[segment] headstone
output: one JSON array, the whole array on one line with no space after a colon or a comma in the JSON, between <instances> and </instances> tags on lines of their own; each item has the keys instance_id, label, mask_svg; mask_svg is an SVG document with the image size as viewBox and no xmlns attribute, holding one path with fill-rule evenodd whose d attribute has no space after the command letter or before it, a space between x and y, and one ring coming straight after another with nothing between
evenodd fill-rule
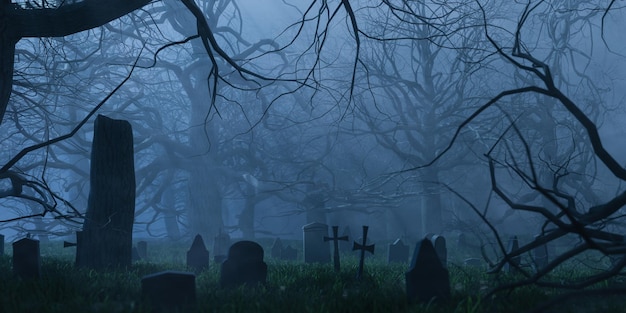
<instances>
[{"instance_id":1,"label":"headstone","mask_svg":"<svg viewBox=\"0 0 626 313\"><path fill-rule=\"evenodd\" d=\"M265 284L267 275L267 264L263 261L264 253L263 249L258 243L250 241L239 241L232 245L229 250L227 259L221 265L220 285L223 287L237 287L243 285L253 286L259 284Z\"/></svg>"},{"instance_id":2,"label":"headstone","mask_svg":"<svg viewBox=\"0 0 626 313\"><path fill-rule=\"evenodd\" d=\"M512 257L503 267L506 272L515 272L520 265L521 261L521 257L519 254L518 256ZM507 247L507 254L509 254L519 249L519 244L518 237L516 236L512 236L509 240Z\"/></svg>"},{"instance_id":3,"label":"headstone","mask_svg":"<svg viewBox=\"0 0 626 313\"><path fill-rule=\"evenodd\" d=\"M346 253L352 251L352 246L350 242L353 238L351 232L350 227L348 226L346 226L343 231L342 233L342 237L347 237L348 239L348 241L344 242L340 242L340 251Z\"/></svg>"},{"instance_id":4,"label":"headstone","mask_svg":"<svg viewBox=\"0 0 626 313\"><path fill-rule=\"evenodd\" d=\"M142 259L138 250L137 247L133 246L131 252L131 259L133 263L136 262L141 261Z\"/></svg>"},{"instance_id":5,"label":"headstone","mask_svg":"<svg viewBox=\"0 0 626 313\"><path fill-rule=\"evenodd\" d=\"M40 250L39 241L27 238L24 238L13 243L13 255L12 262L14 275L15 274L25 280L35 279L39 279L41 272Z\"/></svg>"},{"instance_id":6,"label":"headstone","mask_svg":"<svg viewBox=\"0 0 626 313\"><path fill-rule=\"evenodd\" d=\"M213 248L214 254L214 261L217 263L222 263L227 257L228 250L231 245L231 238L227 233L220 229L220 231L214 239L214 244Z\"/></svg>"},{"instance_id":7,"label":"headstone","mask_svg":"<svg viewBox=\"0 0 626 313\"><path fill-rule=\"evenodd\" d=\"M208 268L210 259L208 251L200 234L196 235L190 248L187 252L187 266L195 270L193 271L199 272Z\"/></svg>"},{"instance_id":8,"label":"headstone","mask_svg":"<svg viewBox=\"0 0 626 313\"><path fill-rule=\"evenodd\" d=\"M534 266L535 264L535 269L538 271L544 268L548 265L549 260L548 255L548 251L547 246L546 244L542 244L532 250L533 258ZM535 239L539 237L539 235L538 234L535 238Z\"/></svg>"},{"instance_id":9,"label":"headstone","mask_svg":"<svg viewBox=\"0 0 626 313\"><path fill-rule=\"evenodd\" d=\"M147 261L148 260L147 251L147 242L145 241L141 241L137 242L137 251L139 256L141 260Z\"/></svg>"},{"instance_id":10,"label":"headstone","mask_svg":"<svg viewBox=\"0 0 626 313\"><path fill-rule=\"evenodd\" d=\"M445 238L443 236L434 234L430 234L430 235L426 237L430 240L434 247L437 254L441 261L442 265L446 268L447 268L447 247Z\"/></svg>"},{"instance_id":11,"label":"headstone","mask_svg":"<svg viewBox=\"0 0 626 313\"><path fill-rule=\"evenodd\" d=\"M369 253L374 254L374 250L375 246L373 244L371 245L367 245L367 240L368 226L363 226L363 236L362 243L358 243L355 241L353 245L353 250L360 250L361 252L358 271L357 270L356 278L357 280L361 278L363 273L364 262L365 254L366 251L371 252Z\"/></svg>"},{"instance_id":12,"label":"headstone","mask_svg":"<svg viewBox=\"0 0 626 313\"><path fill-rule=\"evenodd\" d=\"M282 259L284 260L288 260L293 261L297 260L297 249L293 248L289 245L286 245L288 246L284 248L282 252Z\"/></svg>"},{"instance_id":13,"label":"headstone","mask_svg":"<svg viewBox=\"0 0 626 313\"><path fill-rule=\"evenodd\" d=\"M406 290L409 303L417 302L424 303L428 303L433 300L441 300L449 298L451 294L450 287L450 283L448 270L443 265L430 240L426 238L416 244L409 270L405 275L406 283Z\"/></svg>"},{"instance_id":14,"label":"headstone","mask_svg":"<svg viewBox=\"0 0 626 313\"><path fill-rule=\"evenodd\" d=\"M90 162L90 188L87 209L85 216L81 238L77 243L77 266L98 269L112 267L123 267L131 265L132 242L132 234L134 221L136 190L132 127L128 121L111 119L99 114L95 121L92 148Z\"/></svg>"},{"instance_id":15,"label":"headstone","mask_svg":"<svg viewBox=\"0 0 626 313\"><path fill-rule=\"evenodd\" d=\"M281 260L282 258L282 253L284 249L280 238L276 238L274 241L274 242L271 249L271 255L273 259Z\"/></svg>"},{"instance_id":16,"label":"headstone","mask_svg":"<svg viewBox=\"0 0 626 313\"><path fill-rule=\"evenodd\" d=\"M141 281L142 291L142 298L155 313L184 312L194 311L196 300L195 276L193 273L173 271L166 271L144 276Z\"/></svg>"},{"instance_id":17,"label":"headstone","mask_svg":"<svg viewBox=\"0 0 626 313\"><path fill-rule=\"evenodd\" d=\"M394 243L389 245L388 254L388 263L399 262L403 263L408 261L409 253L409 246L404 244L400 238L399 238L394 241Z\"/></svg>"},{"instance_id":18,"label":"headstone","mask_svg":"<svg viewBox=\"0 0 626 313\"><path fill-rule=\"evenodd\" d=\"M324 241L326 242L331 240L333 241L334 251L334 257L333 255L334 263L334 270L337 272L341 271L340 270L340 264L339 245L339 241L348 241L348 237L346 236L339 237L338 234L338 226L332 226L333 232L333 237L330 237L324 236Z\"/></svg>"},{"instance_id":19,"label":"headstone","mask_svg":"<svg viewBox=\"0 0 626 313\"><path fill-rule=\"evenodd\" d=\"M4 242L5 236L1 234L0 235L0 256L4 255Z\"/></svg>"},{"instance_id":20,"label":"headstone","mask_svg":"<svg viewBox=\"0 0 626 313\"><path fill-rule=\"evenodd\" d=\"M324 241L324 237L328 235L328 225L321 223L315 222L303 226L304 263L314 263L312 262L326 263L330 263L330 252L328 243Z\"/></svg>"}]
</instances>

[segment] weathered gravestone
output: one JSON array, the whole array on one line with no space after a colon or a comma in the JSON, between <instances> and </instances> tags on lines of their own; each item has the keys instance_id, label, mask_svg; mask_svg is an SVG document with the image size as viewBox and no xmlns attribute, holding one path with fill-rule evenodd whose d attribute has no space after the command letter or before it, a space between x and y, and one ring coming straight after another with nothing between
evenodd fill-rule
<instances>
[{"instance_id":1,"label":"weathered gravestone","mask_svg":"<svg viewBox=\"0 0 626 313\"><path fill-rule=\"evenodd\" d=\"M519 254L518 256L510 257L509 261L503 267L506 272L515 272L520 265L521 261L521 257ZM509 254L513 253L519 249L519 244L518 237L516 236L511 236L508 243L506 253Z\"/></svg>"},{"instance_id":2,"label":"weathered gravestone","mask_svg":"<svg viewBox=\"0 0 626 313\"><path fill-rule=\"evenodd\" d=\"M192 312L196 303L195 275L193 273L173 271L166 271L144 276L141 281L143 301L152 309L152 312L166 313L175 312Z\"/></svg>"},{"instance_id":3,"label":"weathered gravestone","mask_svg":"<svg viewBox=\"0 0 626 313\"><path fill-rule=\"evenodd\" d=\"M263 249L258 243L250 241L239 241L232 245L229 250L227 259L221 265L220 285L223 287L237 287L243 285L253 286L259 284L265 284L267 275L267 264L263 261L264 255Z\"/></svg>"},{"instance_id":4,"label":"weathered gravestone","mask_svg":"<svg viewBox=\"0 0 626 313\"><path fill-rule=\"evenodd\" d=\"M548 255L548 251L547 246L546 244L542 244L537 247L536 247L532 250L533 260L535 267L536 270L538 271L544 268L548 265L549 260ZM535 239L536 239L540 236L536 234Z\"/></svg>"},{"instance_id":5,"label":"weathered gravestone","mask_svg":"<svg viewBox=\"0 0 626 313\"><path fill-rule=\"evenodd\" d=\"M225 232L220 229L220 231L214 239L214 243L213 247L214 253L214 261L217 263L222 263L227 257L228 250L231 245L231 239L229 235Z\"/></svg>"},{"instance_id":6,"label":"weathered gravestone","mask_svg":"<svg viewBox=\"0 0 626 313\"><path fill-rule=\"evenodd\" d=\"M40 250L39 241L27 238L24 238L17 241L12 244L13 250L12 264L14 274L23 279L27 279L27 280L40 278L41 270Z\"/></svg>"},{"instance_id":7,"label":"weathered gravestone","mask_svg":"<svg viewBox=\"0 0 626 313\"><path fill-rule=\"evenodd\" d=\"M389 244L388 255L388 263L399 262L403 263L408 261L409 253L409 246L404 244L402 240L398 238L391 244Z\"/></svg>"},{"instance_id":8,"label":"weathered gravestone","mask_svg":"<svg viewBox=\"0 0 626 313\"><path fill-rule=\"evenodd\" d=\"M303 226L304 263L314 263L312 262L326 263L330 263L330 252L328 243L324 241L324 237L328 235L328 225L321 223L315 222Z\"/></svg>"},{"instance_id":9,"label":"weathered gravestone","mask_svg":"<svg viewBox=\"0 0 626 313\"><path fill-rule=\"evenodd\" d=\"M337 272L341 271L340 270L340 263L339 246L339 242L342 241L348 241L348 237L347 236L343 236L339 237L338 234L338 226L332 226L333 233L333 237L330 237L324 236L324 240L325 242L333 240L334 252L333 256L334 264L334 270Z\"/></svg>"},{"instance_id":10,"label":"weathered gravestone","mask_svg":"<svg viewBox=\"0 0 626 313\"><path fill-rule=\"evenodd\" d=\"M441 300L449 298L451 293L450 288L450 283L448 270L443 265L430 240L426 238L416 244L409 270L405 275L407 296L409 303L418 302L427 303L433 300Z\"/></svg>"},{"instance_id":11,"label":"weathered gravestone","mask_svg":"<svg viewBox=\"0 0 626 313\"><path fill-rule=\"evenodd\" d=\"M280 238L276 238L274 241L274 242L271 249L271 257L278 260L282 259L282 253L284 249Z\"/></svg>"},{"instance_id":12,"label":"weathered gravestone","mask_svg":"<svg viewBox=\"0 0 626 313\"><path fill-rule=\"evenodd\" d=\"M360 250L361 255L360 256L359 267L357 272L356 277L357 280L361 278L363 273L365 254L366 251L371 252L369 253L374 254L374 251L375 247L372 243L372 245L367 245L367 240L368 226L363 226L363 232L362 243L359 243L355 241L353 245L353 250Z\"/></svg>"},{"instance_id":13,"label":"weathered gravestone","mask_svg":"<svg viewBox=\"0 0 626 313\"><path fill-rule=\"evenodd\" d=\"M209 251L208 251L200 234L196 235L190 248L187 252L187 266L193 269L197 272L201 272L209 267L209 259L210 261Z\"/></svg>"},{"instance_id":14,"label":"weathered gravestone","mask_svg":"<svg viewBox=\"0 0 626 313\"><path fill-rule=\"evenodd\" d=\"M283 260L290 260L292 261L297 260L297 249L294 248L289 245L286 245L288 246L284 248L281 255Z\"/></svg>"},{"instance_id":15,"label":"weathered gravestone","mask_svg":"<svg viewBox=\"0 0 626 313\"><path fill-rule=\"evenodd\" d=\"M5 236L1 234L0 235L0 256L3 255L4 255L4 242Z\"/></svg>"},{"instance_id":16,"label":"weathered gravestone","mask_svg":"<svg viewBox=\"0 0 626 313\"><path fill-rule=\"evenodd\" d=\"M442 264L446 269L447 267L447 247L445 238L443 236L434 234L430 234L426 236L431 242Z\"/></svg>"},{"instance_id":17,"label":"weathered gravestone","mask_svg":"<svg viewBox=\"0 0 626 313\"><path fill-rule=\"evenodd\" d=\"M136 246L137 248L137 252L139 256L140 259L146 261L148 260L147 251L147 242L145 241L139 241Z\"/></svg>"},{"instance_id":18,"label":"weathered gravestone","mask_svg":"<svg viewBox=\"0 0 626 313\"><path fill-rule=\"evenodd\" d=\"M127 121L111 119L99 114L95 121L93 142L91 154L90 187L87 210L85 216L81 238L77 243L77 266L81 267L100 268L126 266L131 266L132 234L135 206L135 181L132 127Z\"/></svg>"}]
</instances>

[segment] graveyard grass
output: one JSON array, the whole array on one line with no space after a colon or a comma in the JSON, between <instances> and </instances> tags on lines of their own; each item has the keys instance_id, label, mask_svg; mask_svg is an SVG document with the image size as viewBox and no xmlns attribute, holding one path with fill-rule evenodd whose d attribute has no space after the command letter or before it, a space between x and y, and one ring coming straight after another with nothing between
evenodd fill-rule
<instances>
[{"instance_id":1,"label":"graveyard grass","mask_svg":"<svg viewBox=\"0 0 626 313\"><path fill-rule=\"evenodd\" d=\"M354 254L342 254L341 273L335 273L332 264L304 264L300 261L283 261L273 260L266 251L265 260L268 265L267 285L255 288L243 287L235 289L222 289L219 285L219 266L212 262L209 269L199 273L196 278L197 312L468 312L524 312L549 299L555 292L544 288L530 287L521 288L509 293L499 293L488 303L480 297L487 289L516 278L504 275L487 275L479 268L465 268L453 265L449 266L451 282L452 298L444 302L424 304L408 304L404 290L404 276L409 264L397 264L387 265L383 260L383 251L378 251L376 256L367 258L363 278L358 282L355 277L359 262ZM141 302L141 277L164 270L192 271L183 264L185 248L164 244L149 243L149 262L137 262L128 270L95 271L74 269L72 249L61 250L61 243L42 244L42 278L37 281L22 281L14 277L11 270L11 258L7 255L0 257L0 312L150 312L149 305ZM555 312L623 312L625 302L618 299L610 300L603 299L587 299L565 307L560 304ZM571 270L559 274L565 279L575 275ZM267 252L271 243L262 244Z\"/></svg>"}]
</instances>

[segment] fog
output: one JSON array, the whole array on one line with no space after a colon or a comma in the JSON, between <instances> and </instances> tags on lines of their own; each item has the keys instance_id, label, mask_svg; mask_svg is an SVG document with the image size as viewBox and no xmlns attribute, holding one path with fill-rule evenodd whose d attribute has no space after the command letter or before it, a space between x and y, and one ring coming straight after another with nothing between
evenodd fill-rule
<instances>
[{"instance_id":1,"label":"fog","mask_svg":"<svg viewBox=\"0 0 626 313\"><path fill-rule=\"evenodd\" d=\"M578 2L569 8L544 4L528 11L525 5L505 2L462 2L454 7L436 3L382 4L373 1L351 2L353 8L342 7L342 2L258 1L196 1L209 29L197 27L196 17L182 2L166 0L152 3L101 26L60 37L25 36L16 43L12 85L1 126L2 164L9 164L25 148L39 145L2 170L0 231L12 240L30 234L41 239L72 238L82 225L87 206L94 115L77 128L90 112L128 121L133 127L136 185L134 237L187 242L198 233L210 239L223 230L235 238L302 238L302 226L313 221L353 228L370 225L370 238L391 241L398 237L416 241L427 233L457 234L470 231L490 242L494 238L490 225L502 235L538 235L547 218L538 208L557 214L566 207L584 216L593 208L608 202L623 192L623 178L610 171L591 143L588 125L597 127L604 147L621 167L626 161L623 145L624 47L619 32L623 27L623 9L611 8L603 19L603 4ZM57 2L16 1L23 8L61 7ZM621 227L620 208L598 220ZM556 94L558 89L591 124L586 124ZM49 145L44 143L77 129L71 137ZM521 90L531 85L549 91Z\"/></svg>"}]
</instances>

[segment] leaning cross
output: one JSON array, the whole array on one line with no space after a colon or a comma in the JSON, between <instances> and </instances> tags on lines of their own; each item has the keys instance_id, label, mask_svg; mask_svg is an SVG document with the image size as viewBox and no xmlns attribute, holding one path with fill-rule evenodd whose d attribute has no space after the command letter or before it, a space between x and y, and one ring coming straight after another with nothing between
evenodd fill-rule
<instances>
[{"instance_id":1,"label":"leaning cross","mask_svg":"<svg viewBox=\"0 0 626 313\"><path fill-rule=\"evenodd\" d=\"M340 272L340 263L339 246L339 242L340 240L344 241L348 241L348 236L346 236L338 237L338 226L332 226L333 232L333 237L324 236L324 242L326 242L332 240L334 243L334 268L336 272Z\"/></svg>"},{"instance_id":2,"label":"leaning cross","mask_svg":"<svg viewBox=\"0 0 626 313\"><path fill-rule=\"evenodd\" d=\"M365 251L369 251L370 253L374 254L374 250L375 246L374 244L370 245L366 245L367 241L367 238L368 226L363 226L363 237L362 244L360 244L355 241L353 245L353 250L361 250L361 254L360 258L359 267L356 277L357 280L360 279L363 273L364 260L365 256Z\"/></svg>"}]
</instances>

